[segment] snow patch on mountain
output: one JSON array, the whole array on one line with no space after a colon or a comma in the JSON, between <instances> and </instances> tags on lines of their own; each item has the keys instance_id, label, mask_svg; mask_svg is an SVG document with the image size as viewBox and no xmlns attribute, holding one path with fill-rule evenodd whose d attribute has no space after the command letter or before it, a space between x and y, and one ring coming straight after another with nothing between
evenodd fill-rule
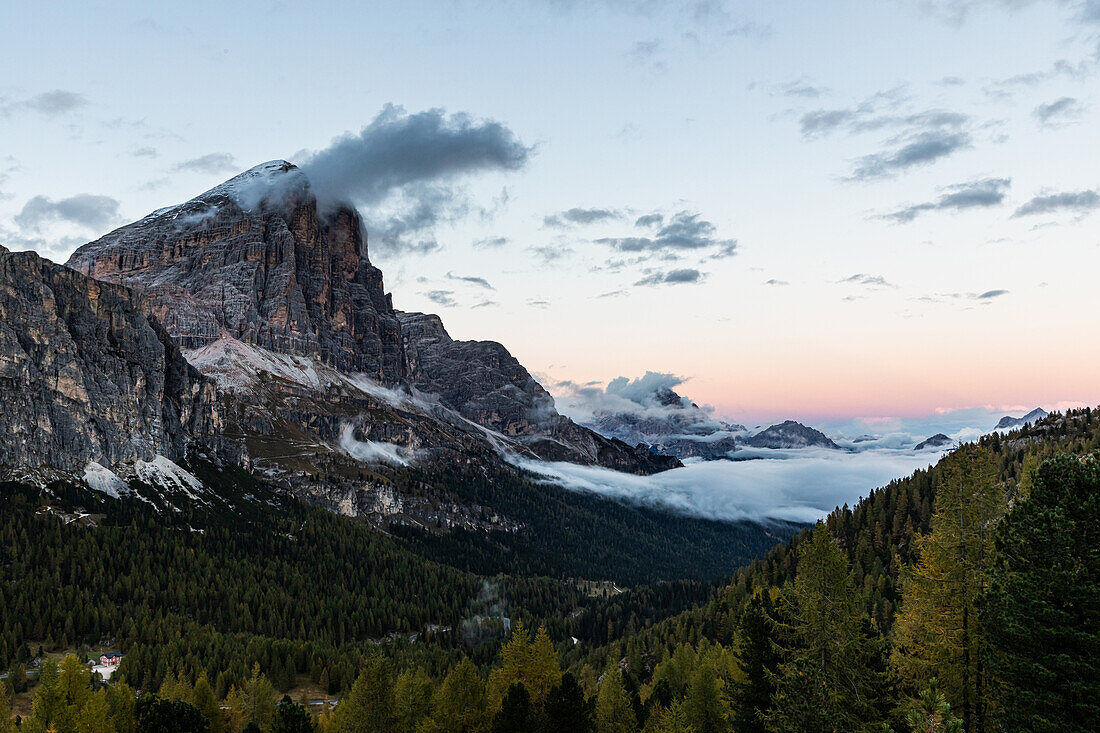
<instances>
[{"instance_id":1,"label":"snow patch on mountain","mask_svg":"<svg viewBox=\"0 0 1100 733\"><path fill-rule=\"evenodd\" d=\"M92 461L87 464L84 470L83 480L91 489L115 498L119 498L130 493L126 482L110 470L96 462Z\"/></svg>"},{"instance_id":2,"label":"snow patch on mountain","mask_svg":"<svg viewBox=\"0 0 1100 733\"><path fill-rule=\"evenodd\" d=\"M139 480L147 484L161 487L166 490L174 492L180 492L195 502L208 503L200 494L205 488L201 481L195 476L164 456L158 454L150 461L138 460L133 467Z\"/></svg>"}]
</instances>

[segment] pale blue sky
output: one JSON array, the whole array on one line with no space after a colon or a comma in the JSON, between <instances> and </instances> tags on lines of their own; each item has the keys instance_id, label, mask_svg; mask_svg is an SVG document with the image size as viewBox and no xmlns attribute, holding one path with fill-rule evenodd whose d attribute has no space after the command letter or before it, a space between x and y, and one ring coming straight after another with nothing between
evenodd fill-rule
<instances>
[{"instance_id":1,"label":"pale blue sky","mask_svg":"<svg viewBox=\"0 0 1100 733\"><path fill-rule=\"evenodd\" d=\"M388 103L414 113L436 108L498 122L532 151L518 170L478 170L443 183L452 203L439 225L419 235L438 244L430 253L371 247L400 309L439 311L456 337L499 339L546 382L602 380L654 370L690 377L683 391L738 420L912 416L944 408L1098 402L1095 275L1100 269L1097 73L1100 6L1058 0L962 2L631 2L627 0L392 3L18 3L1 0L0 10L0 243L63 261L76 245L162 206L182 201L258 162L326 148L335 136L367 127ZM634 219L660 212L666 225L679 211L690 227L680 246ZM410 201L395 197L364 214L381 222ZM498 247L473 246L496 237L508 240Z\"/></svg>"}]
</instances>

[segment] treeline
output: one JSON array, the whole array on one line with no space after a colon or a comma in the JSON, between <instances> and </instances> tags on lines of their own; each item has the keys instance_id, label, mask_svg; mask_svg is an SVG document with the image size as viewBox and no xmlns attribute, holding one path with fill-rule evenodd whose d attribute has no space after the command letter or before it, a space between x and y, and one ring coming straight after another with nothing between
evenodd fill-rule
<instances>
[{"instance_id":1,"label":"treeline","mask_svg":"<svg viewBox=\"0 0 1100 733\"><path fill-rule=\"evenodd\" d=\"M1002 480L993 452L968 444L942 461L928 533L916 535L900 578L900 601L892 630L883 630L868 609L866 588L858 582L835 529L822 521L798 543L795 575L780 587L758 588L741 610L732 629L734 644L680 641L649 669L611 654L600 667L583 664L566 674L544 627L533 637L518 624L486 675L466 656L437 677L416 666L396 674L392 663L379 655L365 658L349 691L331 708L327 703L316 713L287 698L276 704L274 687L256 665L249 677L220 697L204 672L169 671L156 694L135 699L126 684L130 669L121 668L122 681L99 691L74 656L43 669L31 716L20 729L108 733L156 731L453 733L668 733L911 731L1095 731L1100 723L1100 666L1100 552L1095 541L1100 521L1100 459L1096 455L1054 457L1023 474L1011 488Z\"/></svg>"},{"instance_id":2,"label":"treeline","mask_svg":"<svg viewBox=\"0 0 1100 733\"><path fill-rule=\"evenodd\" d=\"M696 648L685 647L658 666L651 682L643 687L614 660L597 674L588 668L578 677L561 669L558 656L544 627L532 636L521 624L514 629L487 674L465 656L443 674L434 677L421 667L409 667L399 674L390 660L375 654L364 659L350 689L338 702L279 699L274 686L256 665L246 677L222 694L203 671L194 677L170 672L155 693L136 694L123 668L109 685L102 685L74 655L43 665L30 717L15 724L7 715L0 718L0 733L62 731L85 733L374 733L591 733L607 731L707 731L724 724L732 712L723 688L738 675L736 656L726 647L705 643ZM0 707L8 699L0 683Z\"/></svg>"},{"instance_id":3,"label":"treeline","mask_svg":"<svg viewBox=\"0 0 1100 733\"><path fill-rule=\"evenodd\" d=\"M169 617L181 617L224 632L334 646L383 640L396 634L413 635L433 626L450 628L458 635L463 619L486 614L561 618L598 602L570 584L549 579L510 577L488 580L421 557L370 526L284 496L276 499L245 474L233 477L237 492L258 497L254 502L240 502L253 515L197 510L189 516L157 511L138 501L121 501L58 483L46 491L20 484L0 484L0 567L11 582L0 583L0 666L30 659L32 647L60 648L112 639L143 641ZM78 506L93 516L78 520L58 512Z\"/></svg>"},{"instance_id":4,"label":"treeline","mask_svg":"<svg viewBox=\"0 0 1100 733\"><path fill-rule=\"evenodd\" d=\"M454 664L460 650L482 665L491 661L506 617L545 624L554 639L582 638L586 644L604 644L705 600L716 587L713 583L681 581L634 587L608 598L572 581L512 575L484 578L419 556L415 547L359 522L276 493L244 472L200 463L192 466L217 498L217 505L185 504L182 511L157 510L143 501L123 501L61 482L45 490L20 484L0 484L0 567L11 582L0 583L0 669L31 662L40 646L47 651L107 643L124 651L140 689L158 689L169 669L187 660L188 669L198 672L198 659L214 684L223 675L222 693L258 663L279 689L290 689L303 674L318 682L325 672L332 693L348 689L366 652L381 645L396 658L422 664L433 673Z\"/></svg>"}]
</instances>

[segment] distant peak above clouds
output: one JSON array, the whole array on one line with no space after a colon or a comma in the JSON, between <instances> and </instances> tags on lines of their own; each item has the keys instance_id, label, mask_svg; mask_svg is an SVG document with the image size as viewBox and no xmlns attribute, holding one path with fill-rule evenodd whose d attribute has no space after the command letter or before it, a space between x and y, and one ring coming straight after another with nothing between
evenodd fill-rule
<instances>
[{"instance_id":1,"label":"distant peak above clouds","mask_svg":"<svg viewBox=\"0 0 1100 733\"><path fill-rule=\"evenodd\" d=\"M996 430L1013 429L1042 419L1048 416L1049 413L1042 408L1036 408L1022 417L1004 416L996 425Z\"/></svg>"}]
</instances>

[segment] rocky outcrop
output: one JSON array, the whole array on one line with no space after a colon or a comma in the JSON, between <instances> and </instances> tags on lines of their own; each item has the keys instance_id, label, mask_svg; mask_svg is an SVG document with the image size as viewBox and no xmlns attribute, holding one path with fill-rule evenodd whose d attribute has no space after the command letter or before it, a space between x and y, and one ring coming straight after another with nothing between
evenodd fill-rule
<instances>
[{"instance_id":1,"label":"rocky outcrop","mask_svg":"<svg viewBox=\"0 0 1100 733\"><path fill-rule=\"evenodd\" d=\"M1003 416L994 429L998 430L1008 430L1023 426L1029 423L1034 423L1048 416L1048 412L1041 408L1036 408L1023 416L1018 418L1010 416Z\"/></svg>"},{"instance_id":2,"label":"rocky outcrop","mask_svg":"<svg viewBox=\"0 0 1100 733\"><path fill-rule=\"evenodd\" d=\"M304 174L289 162L273 161L256 167L183 204L156 211L75 251L68 266L101 280L126 284L144 293L153 312L183 349L199 348L218 339L223 331L242 341L279 352L313 357L347 372L363 372L384 383L397 384L405 378L405 363L399 328L389 297L383 291L382 273L368 261L366 239L358 213L346 205L322 212Z\"/></svg>"},{"instance_id":3,"label":"rocky outcrop","mask_svg":"<svg viewBox=\"0 0 1100 733\"><path fill-rule=\"evenodd\" d=\"M419 391L436 395L442 403L470 420L493 430L526 446L542 458L600 465L633 473L647 474L681 465L675 458L655 455L644 446L632 446L622 441L605 437L559 414L550 395L503 345L489 341L456 341L449 336L438 315L398 312L402 330L410 382Z\"/></svg>"},{"instance_id":4,"label":"rocky outcrop","mask_svg":"<svg viewBox=\"0 0 1100 733\"><path fill-rule=\"evenodd\" d=\"M47 467L81 473L91 461L104 466L154 460L158 455L177 460L185 455L191 436L211 436L219 429L214 404L214 385L190 366L157 320L146 315L139 297L126 287L100 282L27 252L11 253L0 247L0 431L0 466L28 468Z\"/></svg>"},{"instance_id":5,"label":"rocky outcrop","mask_svg":"<svg viewBox=\"0 0 1100 733\"><path fill-rule=\"evenodd\" d=\"M954 442L950 437L942 433L937 434L925 439L916 445L914 449L918 451L933 448L940 448L952 445Z\"/></svg>"},{"instance_id":6,"label":"rocky outcrop","mask_svg":"<svg viewBox=\"0 0 1100 733\"><path fill-rule=\"evenodd\" d=\"M757 448L780 449L795 449L811 447L819 447L833 449L840 449L837 444L820 431L813 429L794 421L788 420L779 424L773 425L758 433L743 440L744 444Z\"/></svg>"}]
</instances>

